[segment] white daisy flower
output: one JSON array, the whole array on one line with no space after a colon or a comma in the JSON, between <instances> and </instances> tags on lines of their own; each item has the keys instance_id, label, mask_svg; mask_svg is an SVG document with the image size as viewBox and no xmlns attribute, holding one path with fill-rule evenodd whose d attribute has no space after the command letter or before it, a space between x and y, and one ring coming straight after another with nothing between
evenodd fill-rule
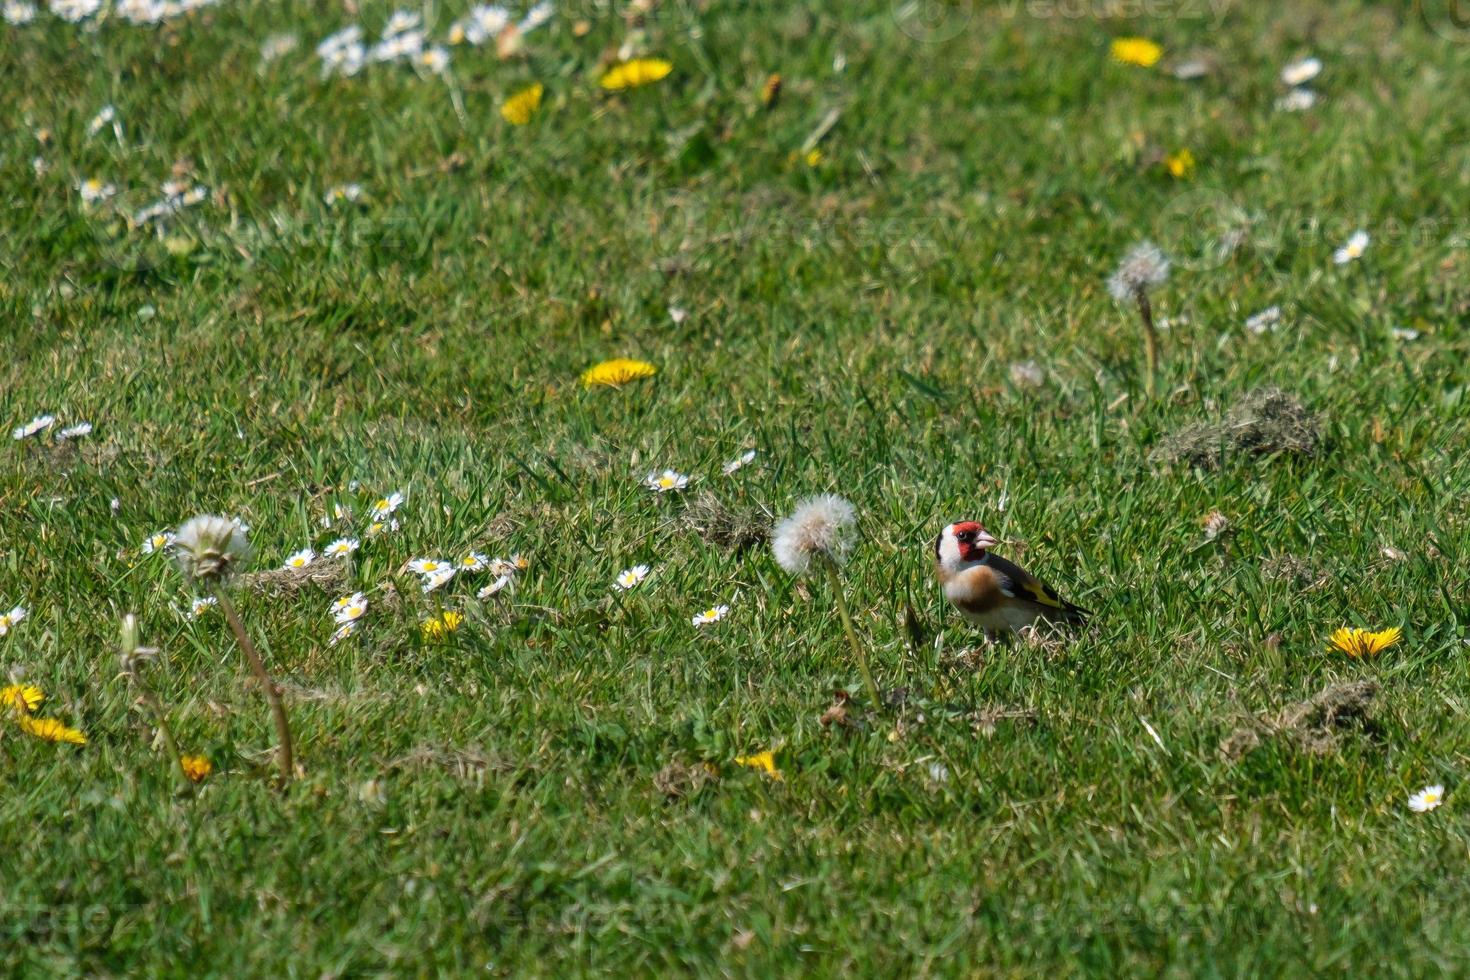
<instances>
[{"instance_id":1,"label":"white daisy flower","mask_svg":"<svg viewBox=\"0 0 1470 980\"><path fill-rule=\"evenodd\" d=\"M362 618L368 610L368 601L361 592L335 599L332 609L334 620L338 623L352 622Z\"/></svg>"},{"instance_id":2,"label":"white daisy flower","mask_svg":"<svg viewBox=\"0 0 1470 980\"><path fill-rule=\"evenodd\" d=\"M334 645L356 634L359 628L359 623L356 621L348 621L340 624L329 639L329 645Z\"/></svg>"},{"instance_id":3,"label":"white daisy flower","mask_svg":"<svg viewBox=\"0 0 1470 980\"><path fill-rule=\"evenodd\" d=\"M218 603L218 599L213 596L194 598L191 606L189 616L190 619L198 619Z\"/></svg>"},{"instance_id":4,"label":"white daisy flower","mask_svg":"<svg viewBox=\"0 0 1470 980\"><path fill-rule=\"evenodd\" d=\"M305 548L289 556L284 563L283 568L290 569L298 569L307 567L316 559L316 553L310 548Z\"/></svg>"},{"instance_id":5,"label":"white daisy flower","mask_svg":"<svg viewBox=\"0 0 1470 980\"><path fill-rule=\"evenodd\" d=\"M324 38L316 47L316 53L320 58L325 59L345 49L361 42L363 38L363 29L360 25L352 24Z\"/></svg>"},{"instance_id":6,"label":"white daisy flower","mask_svg":"<svg viewBox=\"0 0 1470 980\"><path fill-rule=\"evenodd\" d=\"M116 193L116 187L111 184L107 184L95 177L84 180L78 182L78 190L84 204L89 206L104 202Z\"/></svg>"},{"instance_id":7,"label":"white daisy flower","mask_svg":"<svg viewBox=\"0 0 1470 980\"><path fill-rule=\"evenodd\" d=\"M7 635L13 627L26 618L28 613L26 609L16 604L9 612L0 615L0 636Z\"/></svg>"},{"instance_id":8,"label":"white daisy flower","mask_svg":"<svg viewBox=\"0 0 1470 980\"><path fill-rule=\"evenodd\" d=\"M1365 252L1370 242L1370 238L1367 232L1360 229L1352 234L1346 243L1334 252L1333 259L1335 264L1342 265L1360 258Z\"/></svg>"},{"instance_id":9,"label":"white daisy flower","mask_svg":"<svg viewBox=\"0 0 1470 980\"><path fill-rule=\"evenodd\" d=\"M548 22L551 18L554 11L553 4L548 0L544 0L530 9L518 25L518 30L523 34L532 31Z\"/></svg>"},{"instance_id":10,"label":"white daisy flower","mask_svg":"<svg viewBox=\"0 0 1470 980\"><path fill-rule=\"evenodd\" d=\"M485 570L491 566L491 560L483 554L476 552L471 552L457 561L457 568L462 571L469 572L476 572Z\"/></svg>"},{"instance_id":11,"label":"white daisy flower","mask_svg":"<svg viewBox=\"0 0 1470 980\"><path fill-rule=\"evenodd\" d=\"M727 615L730 608L726 605L716 605L694 616L691 621L694 626L700 627L720 621Z\"/></svg>"},{"instance_id":12,"label":"white daisy flower","mask_svg":"<svg viewBox=\"0 0 1470 980\"><path fill-rule=\"evenodd\" d=\"M1281 73L1281 79L1286 85L1295 87L1300 86L1315 78L1322 70L1322 62L1316 57L1306 57L1290 63L1285 66Z\"/></svg>"},{"instance_id":13,"label":"white daisy flower","mask_svg":"<svg viewBox=\"0 0 1470 980\"><path fill-rule=\"evenodd\" d=\"M345 608L354 605L366 605L366 599L363 593L359 592L340 597L332 603L332 607L334 614Z\"/></svg>"},{"instance_id":14,"label":"white daisy flower","mask_svg":"<svg viewBox=\"0 0 1470 980\"><path fill-rule=\"evenodd\" d=\"M142 553L149 554L162 551L170 547L174 542L174 536L172 532L165 531L152 534L145 540L141 547Z\"/></svg>"},{"instance_id":15,"label":"white daisy flower","mask_svg":"<svg viewBox=\"0 0 1470 980\"><path fill-rule=\"evenodd\" d=\"M352 538L340 538L327 545L323 550L323 555L327 557L344 557L356 551L359 546L359 540Z\"/></svg>"},{"instance_id":16,"label":"white daisy flower","mask_svg":"<svg viewBox=\"0 0 1470 980\"><path fill-rule=\"evenodd\" d=\"M446 568L453 568L450 564L442 559L424 558L414 558L408 564L408 568L416 574L426 576L435 574Z\"/></svg>"},{"instance_id":17,"label":"white daisy flower","mask_svg":"<svg viewBox=\"0 0 1470 980\"><path fill-rule=\"evenodd\" d=\"M56 433L55 438L57 441L62 442L87 436L93 431L93 426L88 422L84 421L62 429Z\"/></svg>"},{"instance_id":18,"label":"white daisy flower","mask_svg":"<svg viewBox=\"0 0 1470 980\"><path fill-rule=\"evenodd\" d=\"M1254 335L1262 335L1276 330L1281 322L1282 315L1280 306L1272 306L1249 317L1245 322L1245 329Z\"/></svg>"},{"instance_id":19,"label":"white daisy flower","mask_svg":"<svg viewBox=\"0 0 1470 980\"><path fill-rule=\"evenodd\" d=\"M355 203L362 197L363 189L359 183L349 183L332 187L323 196L324 203L328 206L333 206L338 203Z\"/></svg>"},{"instance_id":20,"label":"white daisy flower","mask_svg":"<svg viewBox=\"0 0 1470 980\"><path fill-rule=\"evenodd\" d=\"M325 529L332 528L336 522L349 520L352 515L351 508L339 503L334 503L329 513L323 515L319 520L320 526Z\"/></svg>"},{"instance_id":21,"label":"white daisy flower","mask_svg":"<svg viewBox=\"0 0 1470 980\"><path fill-rule=\"evenodd\" d=\"M650 573L650 567L646 565L637 565L620 572L615 581L615 587L623 591L631 590L643 582Z\"/></svg>"},{"instance_id":22,"label":"white daisy flower","mask_svg":"<svg viewBox=\"0 0 1470 980\"><path fill-rule=\"evenodd\" d=\"M90 17L99 11L102 6L102 0L49 0L48 9L55 15L71 23L78 23Z\"/></svg>"},{"instance_id":23,"label":"white daisy flower","mask_svg":"<svg viewBox=\"0 0 1470 980\"><path fill-rule=\"evenodd\" d=\"M422 16L416 12L405 9L399 9L392 14L382 33L385 38L419 29L422 25Z\"/></svg>"},{"instance_id":24,"label":"white daisy flower","mask_svg":"<svg viewBox=\"0 0 1470 980\"><path fill-rule=\"evenodd\" d=\"M12 432L13 439L19 441L27 438L51 426L55 421L55 416L48 414L36 415L30 422L16 428Z\"/></svg>"},{"instance_id":25,"label":"white daisy flower","mask_svg":"<svg viewBox=\"0 0 1470 980\"><path fill-rule=\"evenodd\" d=\"M401 527L397 520L379 521L372 522L366 532L368 537L376 537L383 534L397 531Z\"/></svg>"},{"instance_id":26,"label":"white daisy flower","mask_svg":"<svg viewBox=\"0 0 1470 980\"><path fill-rule=\"evenodd\" d=\"M1401 341L1412 341L1419 339L1420 333L1417 329L1400 327L1393 327L1390 332L1394 339Z\"/></svg>"},{"instance_id":27,"label":"white daisy flower","mask_svg":"<svg viewBox=\"0 0 1470 980\"><path fill-rule=\"evenodd\" d=\"M444 74L450 66L450 55L447 49L435 46L424 50L418 57L418 63L431 73L438 74Z\"/></svg>"},{"instance_id":28,"label":"white daisy flower","mask_svg":"<svg viewBox=\"0 0 1470 980\"><path fill-rule=\"evenodd\" d=\"M394 492L374 503L371 510L371 516L376 521L383 521L392 515L404 502L404 495L399 492Z\"/></svg>"},{"instance_id":29,"label":"white daisy flower","mask_svg":"<svg viewBox=\"0 0 1470 980\"><path fill-rule=\"evenodd\" d=\"M685 308L674 305L670 305L667 311L671 321L676 325L682 324L687 318L688 312Z\"/></svg>"},{"instance_id":30,"label":"white daisy flower","mask_svg":"<svg viewBox=\"0 0 1470 980\"><path fill-rule=\"evenodd\" d=\"M1313 90L1306 88L1295 88L1276 101L1277 110L1288 112L1299 112L1308 110L1314 107L1317 101L1317 95Z\"/></svg>"},{"instance_id":31,"label":"white daisy flower","mask_svg":"<svg viewBox=\"0 0 1470 980\"><path fill-rule=\"evenodd\" d=\"M37 11L35 5L17 0L6 0L3 9L3 19L12 26L20 26L30 23L36 16Z\"/></svg>"},{"instance_id":32,"label":"white daisy flower","mask_svg":"<svg viewBox=\"0 0 1470 980\"><path fill-rule=\"evenodd\" d=\"M89 136L94 136L104 128L116 122L117 116L116 108L111 104L107 104L89 121L87 131Z\"/></svg>"},{"instance_id":33,"label":"white daisy flower","mask_svg":"<svg viewBox=\"0 0 1470 980\"><path fill-rule=\"evenodd\" d=\"M450 42L456 44L464 41L474 45L480 45L492 38L499 36L510 23L511 14L505 8L495 5L478 5L470 10L467 18L455 24L450 30Z\"/></svg>"},{"instance_id":34,"label":"white daisy flower","mask_svg":"<svg viewBox=\"0 0 1470 980\"><path fill-rule=\"evenodd\" d=\"M454 577L456 570L450 566L444 566L435 571L424 575L423 580L422 591L426 594L438 589L447 583Z\"/></svg>"},{"instance_id":35,"label":"white daisy flower","mask_svg":"<svg viewBox=\"0 0 1470 980\"><path fill-rule=\"evenodd\" d=\"M298 38L293 34L278 34L268 37L261 45L261 60L265 63L270 63L289 53L298 46Z\"/></svg>"},{"instance_id":36,"label":"white daisy flower","mask_svg":"<svg viewBox=\"0 0 1470 980\"><path fill-rule=\"evenodd\" d=\"M525 570L529 565L529 561L519 554L514 554L508 559L499 557L492 559L489 564L490 572L498 576L513 576L519 572Z\"/></svg>"},{"instance_id":37,"label":"white daisy flower","mask_svg":"<svg viewBox=\"0 0 1470 980\"><path fill-rule=\"evenodd\" d=\"M477 598L482 600L487 599L493 596L504 589L512 583L513 577L508 574L501 575L491 583L478 591Z\"/></svg>"},{"instance_id":38,"label":"white daisy flower","mask_svg":"<svg viewBox=\"0 0 1470 980\"><path fill-rule=\"evenodd\" d=\"M353 24L334 33L321 41L316 48L316 53L322 64L321 73L323 78L329 77L334 73L349 77L358 73L366 62L367 53L363 40L363 30L360 25Z\"/></svg>"},{"instance_id":39,"label":"white daisy flower","mask_svg":"<svg viewBox=\"0 0 1470 980\"><path fill-rule=\"evenodd\" d=\"M645 480L645 486L654 491L660 493L677 490L682 490L686 488L690 478L671 469L666 469L660 473L650 473Z\"/></svg>"},{"instance_id":40,"label":"white daisy flower","mask_svg":"<svg viewBox=\"0 0 1470 980\"><path fill-rule=\"evenodd\" d=\"M1409 797L1408 802L1409 808L1415 812L1426 812L1436 808L1443 803L1444 795L1444 785L1436 784L1424 788Z\"/></svg>"},{"instance_id":41,"label":"white daisy flower","mask_svg":"<svg viewBox=\"0 0 1470 980\"><path fill-rule=\"evenodd\" d=\"M420 31L410 31L385 37L368 50L368 60L375 62L385 62L403 59L407 60L417 58L423 49L425 35Z\"/></svg>"},{"instance_id":42,"label":"white daisy flower","mask_svg":"<svg viewBox=\"0 0 1470 980\"><path fill-rule=\"evenodd\" d=\"M747 451L740 456L725 463L722 468L724 475L728 476L733 474L752 462L756 459L757 451L752 449Z\"/></svg>"}]
</instances>

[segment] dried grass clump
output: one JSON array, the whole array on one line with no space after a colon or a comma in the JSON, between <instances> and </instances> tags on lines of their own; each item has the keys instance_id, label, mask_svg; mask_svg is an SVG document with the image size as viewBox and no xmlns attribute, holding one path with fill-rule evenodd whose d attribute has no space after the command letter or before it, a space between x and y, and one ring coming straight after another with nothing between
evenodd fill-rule
<instances>
[{"instance_id":1,"label":"dried grass clump","mask_svg":"<svg viewBox=\"0 0 1470 980\"><path fill-rule=\"evenodd\" d=\"M301 568L278 568L240 575L240 584L249 591L275 595L291 595L310 587L315 587L329 593L338 594L348 591L348 571L347 562L339 560L321 560Z\"/></svg>"},{"instance_id":2,"label":"dried grass clump","mask_svg":"<svg viewBox=\"0 0 1470 980\"><path fill-rule=\"evenodd\" d=\"M1308 699L1288 706L1273 715L1257 716L1222 741L1219 750L1221 756L1228 761L1238 761L1271 739L1283 738L1298 749L1312 755L1327 755L1337 751L1343 736L1354 731L1370 735L1374 730L1371 708L1379 692L1379 684L1371 679L1328 686Z\"/></svg>"},{"instance_id":3,"label":"dried grass clump","mask_svg":"<svg viewBox=\"0 0 1470 980\"><path fill-rule=\"evenodd\" d=\"M656 790L669 800L688 798L698 795L707 785L718 778L717 771L708 763L689 764L676 757L671 761L653 777L653 784Z\"/></svg>"},{"instance_id":4,"label":"dried grass clump","mask_svg":"<svg viewBox=\"0 0 1470 980\"><path fill-rule=\"evenodd\" d=\"M1152 461L1170 463L1184 462L1204 468L1217 468L1228 457L1235 454L1267 456L1283 453L1310 456L1318 451L1322 442L1323 420L1308 409L1294 396L1274 386L1251 391L1236 403L1219 423L1198 423L1188 426L1166 439L1149 454Z\"/></svg>"},{"instance_id":5,"label":"dried grass clump","mask_svg":"<svg viewBox=\"0 0 1470 980\"><path fill-rule=\"evenodd\" d=\"M770 535L770 523L766 516L754 510L736 510L728 507L711 492L703 491L695 495L686 506L680 518L681 526L697 534L706 542L731 551L741 551L764 542Z\"/></svg>"}]
</instances>

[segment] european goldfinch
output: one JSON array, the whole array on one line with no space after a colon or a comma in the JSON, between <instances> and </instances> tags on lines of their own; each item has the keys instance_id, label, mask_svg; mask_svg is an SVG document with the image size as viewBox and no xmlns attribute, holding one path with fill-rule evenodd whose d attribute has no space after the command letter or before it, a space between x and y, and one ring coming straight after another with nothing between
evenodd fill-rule
<instances>
[{"instance_id":1,"label":"european goldfinch","mask_svg":"<svg viewBox=\"0 0 1470 980\"><path fill-rule=\"evenodd\" d=\"M1061 598L1055 591L1015 564L990 552L999 542L977 521L961 521L946 526L934 542L937 575L946 597L967 620L984 629L987 639L993 640L1003 632L1019 630L1040 620L1070 624L1082 624L1090 612Z\"/></svg>"}]
</instances>

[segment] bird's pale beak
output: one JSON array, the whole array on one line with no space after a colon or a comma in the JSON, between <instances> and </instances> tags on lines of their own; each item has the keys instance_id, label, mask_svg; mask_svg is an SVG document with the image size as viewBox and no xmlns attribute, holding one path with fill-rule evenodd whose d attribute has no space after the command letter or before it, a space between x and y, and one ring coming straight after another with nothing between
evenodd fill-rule
<instances>
[{"instance_id":1,"label":"bird's pale beak","mask_svg":"<svg viewBox=\"0 0 1470 980\"><path fill-rule=\"evenodd\" d=\"M974 543L975 547L983 550L987 550L996 546L1000 543L997 539L992 536L989 532L982 531L977 534Z\"/></svg>"}]
</instances>

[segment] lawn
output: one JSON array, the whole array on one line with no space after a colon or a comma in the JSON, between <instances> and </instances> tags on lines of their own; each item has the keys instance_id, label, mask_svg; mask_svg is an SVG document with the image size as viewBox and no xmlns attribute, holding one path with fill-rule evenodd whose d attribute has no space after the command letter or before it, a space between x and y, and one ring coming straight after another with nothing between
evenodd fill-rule
<instances>
[{"instance_id":1,"label":"lawn","mask_svg":"<svg viewBox=\"0 0 1470 980\"><path fill-rule=\"evenodd\" d=\"M470 21L465 3L423 7L424 54L364 63L316 45L354 22L377 45L394 6L229 0L135 24L147 5L58 0L59 13L8 2L0 29L0 308L6 429L56 419L0 448L0 611L23 608L0 637L0 666L46 699L0 717L0 964L8 975L886 975L1459 973L1470 971L1467 852L1470 427L1470 39L1447 6L1381 3L737 2L581 3ZM988 643L945 602L932 573L934 536L961 517L982 520L1012 558L1096 615L1087 627ZM294 779L277 788L272 719L219 606L200 606L168 552L145 544L201 512L241 518L255 553L227 589L282 690L296 745ZM885 702L865 694L826 578L793 578L775 562L762 530L816 492L851 500L859 534L840 579ZM1170 458L1178 436L1272 385L1299 404L1315 439ZM1150 295L1162 356L1151 394L1137 308L1110 295L1107 281L1130 248L1150 239L1172 262ZM138 669L182 753L208 758L212 772L184 790L142 686L119 670L119 622L130 612L158 657ZM409 562L477 555L525 566L462 572L428 592ZM1337 628L1402 629L1402 640L1372 657L1328 647ZM613 388L582 383L588 367L619 356L648 361L657 373ZM333 601L356 591L368 610L336 643ZM346 538L357 550L283 572L288 556ZM1147 66L1114 57L1117 38L1148 38L1163 49ZM38 717L85 732L84 746L34 737ZM542 100L515 126L505 102L539 82ZM1347 691L1360 701L1338 712L1294 706ZM1442 784L1445 805L1418 813L1410 796ZM397 491L404 501L373 530L372 503ZM664 493L645 482L668 467L690 481ZM452 631L423 628L447 609L464 617ZM650 574L625 591L614 580L638 564Z\"/></svg>"}]
</instances>

